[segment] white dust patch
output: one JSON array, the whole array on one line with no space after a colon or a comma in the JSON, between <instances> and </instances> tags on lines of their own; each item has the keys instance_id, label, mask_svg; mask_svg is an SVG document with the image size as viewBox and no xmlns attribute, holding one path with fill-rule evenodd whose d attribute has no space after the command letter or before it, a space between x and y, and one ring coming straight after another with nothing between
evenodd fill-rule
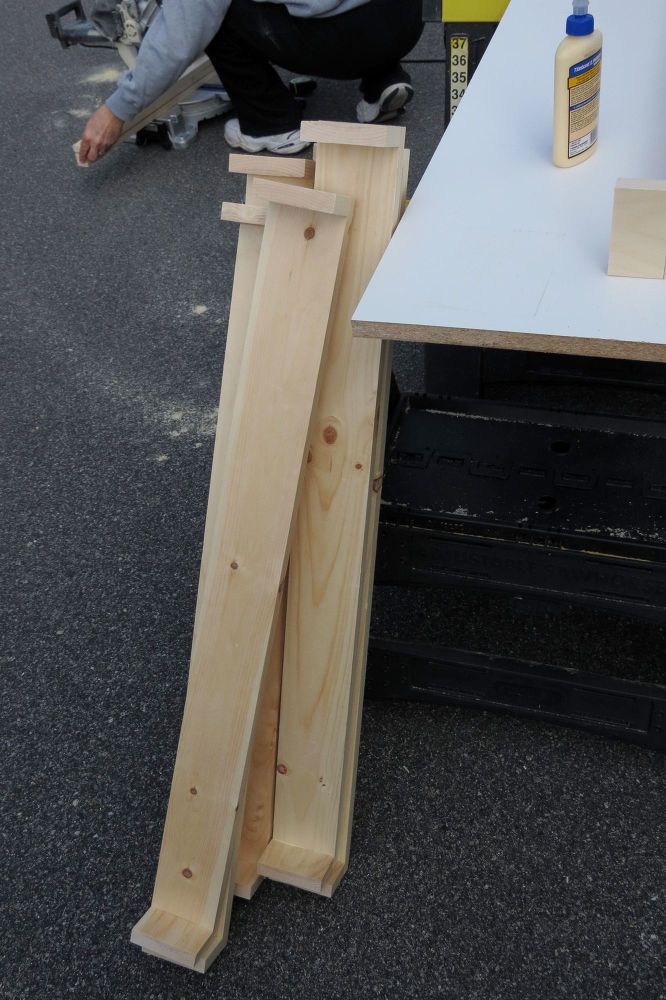
<instances>
[{"instance_id":1,"label":"white dust patch","mask_svg":"<svg viewBox=\"0 0 666 1000\"><path fill-rule=\"evenodd\" d=\"M198 410L192 407L182 406L165 410L162 414L163 422L168 430L169 438L179 438L185 436L189 437L193 436L197 438L214 436L217 422L217 408L206 410Z\"/></svg>"},{"instance_id":2,"label":"white dust patch","mask_svg":"<svg viewBox=\"0 0 666 1000\"><path fill-rule=\"evenodd\" d=\"M74 109L68 109L68 114L78 119L86 119L90 117L93 113L95 109L93 108L76 108Z\"/></svg>"},{"instance_id":3,"label":"white dust patch","mask_svg":"<svg viewBox=\"0 0 666 1000\"><path fill-rule=\"evenodd\" d=\"M83 78L82 82L95 84L98 83L111 83L116 81L121 71L118 67L107 67L96 71Z\"/></svg>"},{"instance_id":4,"label":"white dust patch","mask_svg":"<svg viewBox=\"0 0 666 1000\"><path fill-rule=\"evenodd\" d=\"M81 370L80 377L96 388L105 396L112 399L116 404L133 413L133 417L144 425L164 435L165 439L192 438L194 447L201 447L202 439L214 437L217 423L217 407L207 408L197 407L187 400L171 400L161 397L148 386L130 379L122 379ZM159 457L157 461L163 461L169 456Z\"/></svg>"},{"instance_id":5,"label":"white dust patch","mask_svg":"<svg viewBox=\"0 0 666 1000\"><path fill-rule=\"evenodd\" d=\"M198 316L203 315L209 311L209 307L202 305L195 305L192 309L192 313Z\"/></svg>"},{"instance_id":6,"label":"white dust patch","mask_svg":"<svg viewBox=\"0 0 666 1000\"><path fill-rule=\"evenodd\" d=\"M156 457L156 461L159 463L163 463L167 461L168 461L169 456L165 454L161 454Z\"/></svg>"}]
</instances>

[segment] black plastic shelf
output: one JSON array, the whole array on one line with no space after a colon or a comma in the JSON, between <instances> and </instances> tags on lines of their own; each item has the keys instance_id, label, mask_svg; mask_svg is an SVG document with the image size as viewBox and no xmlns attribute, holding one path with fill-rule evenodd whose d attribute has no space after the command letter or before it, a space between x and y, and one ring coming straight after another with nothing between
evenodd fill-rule
<instances>
[{"instance_id":1,"label":"black plastic shelf","mask_svg":"<svg viewBox=\"0 0 666 1000\"><path fill-rule=\"evenodd\" d=\"M369 655L366 691L370 698L401 698L410 700L461 705L496 711L506 711L526 717L571 726L662 751L666 749L666 687L608 677L539 663L441 647L374 639Z\"/></svg>"},{"instance_id":2,"label":"black plastic shelf","mask_svg":"<svg viewBox=\"0 0 666 1000\"><path fill-rule=\"evenodd\" d=\"M543 606L565 604L665 624L666 620L666 423L649 419L620 417L609 413L583 414L498 402L419 395L401 398L394 407L387 448L375 577L377 585L467 588L533 599ZM666 687L578 672L575 684L569 667L459 650L373 638L371 646L368 692L387 697L414 697L516 711L665 749L663 707Z\"/></svg>"}]
</instances>

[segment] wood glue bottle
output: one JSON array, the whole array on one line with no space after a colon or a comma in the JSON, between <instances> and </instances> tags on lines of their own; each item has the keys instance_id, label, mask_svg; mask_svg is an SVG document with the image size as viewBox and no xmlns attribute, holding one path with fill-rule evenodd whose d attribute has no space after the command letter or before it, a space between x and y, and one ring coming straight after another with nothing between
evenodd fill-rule
<instances>
[{"instance_id":1,"label":"wood glue bottle","mask_svg":"<svg viewBox=\"0 0 666 1000\"><path fill-rule=\"evenodd\" d=\"M566 25L567 34L558 47L555 58L554 124L553 133L553 162L560 167L569 167L582 162L590 157L596 148L599 114L602 50L602 33L594 28L594 17L588 13L589 0L573 0L573 14L568 17Z\"/></svg>"}]
</instances>

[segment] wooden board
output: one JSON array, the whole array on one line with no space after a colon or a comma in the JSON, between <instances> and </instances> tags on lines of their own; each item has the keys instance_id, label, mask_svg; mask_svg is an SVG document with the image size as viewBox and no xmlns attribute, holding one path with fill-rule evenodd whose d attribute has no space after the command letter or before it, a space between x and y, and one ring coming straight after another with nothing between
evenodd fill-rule
<instances>
[{"instance_id":1,"label":"wooden board","mask_svg":"<svg viewBox=\"0 0 666 1000\"><path fill-rule=\"evenodd\" d=\"M269 657L254 739L243 818L234 893L241 898L251 899L261 880L257 868L258 859L272 837L272 823L284 629L285 596L283 592L278 613L278 625ZM263 233L257 229L254 218L249 225L241 223L239 231L215 448L214 454L226 455L228 425L231 418L251 307ZM287 162L283 157L236 157L232 154L229 161L243 159L246 169L240 171L241 163L235 162L236 171L248 173L244 208L260 213L265 222L266 201L254 191L258 165L272 177L280 176L280 169L285 171L283 182L309 187L313 184L313 173L303 167L311 161L292 159ZM219 474L212 477L213 483L220 480Z\"/></svg>"},{"instance_id":2,"label":"wooden board","mask_svg":"<svg viewBox=\"0 0 666 1000\"><path fill-rule=\"evenodd\" d=\"M340 193L319 189L305 189L299 186L291 186L282 182L258 177L255 182L254 190L257 196L277 204L292 205L299 207L306 207L314 211L327 214L346 215L351 213L351 202L348 197Z\"/></svg>"},{"instance_id":3,"label":"wooden board","mask_svg":"<svg viewBox=\"0 0 666 1000\"><path fill-rule=\"evenodd\" d=\"M285 604L283 592L278 613L278 626L269 656L254 738L241 824L240 815L236 822L240 841L234 891L240 898L251 899L262 878L257 873L257 861L271 839L277 735L281 683ZM257 229L253 219L251 225L240 224L230 310L208 506L212 524L212 512L219 502L219 489L222 479L221 466L226 457L229 431L249 319L263 233ZM197 959L195 970L205 971L226 943L232 888L227 879L223 891L214 932ZM279 176L280 169L285 169L287 183L312 186L313 173L298 166L310 161L291 160L288 165L282 157L243 157L247 161L258 160L271 177ZM254 163L247 163L246 208L265 216L266 201L254 193L256 171ZM210 560L210 532L205 534L202 564Z\"/></svg>"},{"instance_id":4,"label":"wooden board","mask_svg":"<svg viewBox=\"0 0 666 1000\"><path fill-rule=\"evenodd\" d=\"M126 123L119 137L119 142L128 135L139 131L155 119L166 113L177 104L185 100L196 90L204 84L209 83L219 82L219 78L207 56L201 55L162 95Z\"/></svg>"},{"instance_id":5,"label":"wooden board","mask_svg":"<svg viewBox=\"0 0 666 1000\"><path fill-rule=\"evenodd\" d=\"M299 491L311 413L316 394L331 305L348 224L348 214L323 214L304 207L269 205L228 440L228 457L222 464L218 501L208 525L210 557L202 568L187 696L152 904L132 932L132 942L169 960L193 969L217 927L225 881L236 868L234 840L265 667L277 618L278 598L284 583L293 514Z\"/></svg>"},{"instance_id":6,"label":"wooden board","mask_svg":"<svg viewBox=\"0 0 666 1000\"><path fill-rule=\"evenodd\" d=\"M309 187L313 184L313 173L305 166L312 161L293 159L286 161L283 157L251 156L237 157L231 154L236 172L248 173L244 206L238 206L251 214L239 227L238 239L212 466L207 522L212 523L212 512L219 502L219 490L222 480L222 463L226 460L228 438L255 284L263 232L255 226L257 212L265 222L266 201L255 193L254 186L259 167L272 177L280 176L281 169L285 174L283 182ZM261 880L256 870L258 859L271 839L274 786L275 760L282 665L284 594L278 616L278 629L269 658L265 686L260 705L248 783L235 884L235 895L250 900ZM210 561L210 531L204 537L202 565Z\"/></svg>"},{"instance_id":7,"label":"wooden board","mask_svg":"<svg viewBox=\"0 0 666 1000\"><path fill-rule=\"evenodd\" d=\"M666 275L666 181L620 179L615 189L608 271L609 275L615 276L664 279Z\"/></svg>"},{"instance_id":8,"label":"wooden board","mask_svg":"<svg viewBox=\"0 0 666 1000\"><path fill-rule=\"evenodd\" d=\"M314 179L315 163L309 159L296 158L281 156L270 156L254 154L244 154L232 153L229 157L228 170L232 173L240 173L265 177L277 177L283 180L287 177L309 179L311 187Z\"/></svg>"},{"instance_id":9,"label":"wooden board","mask_svg":"<svg viewBox=\"0 0 666 1000\"><path fill-rule=\"evenodd\" d=\"M666 358L666 298L660 281L609 278L607 271L613 193L618 177L663 178L666 159L666 130L661 126L666 28L663 0L647 0L640 12L649 28L640 46L627 45L625 2L604 0L594 12L605 38L598 149L588 161L563 171L551 163L554 50L563 33L565 15L558 3L511 0L454 118L440 141L402 220L355 313L356 332L393 338L499 348L659 360ZM642 100L637 102L626 79L650 80ZM520 51L520 77L529 84L516 88L516 55Z\"/></svg>"},{"instance_id":10,"label":"wooden board","mask_svg":"<svg viewBox=\"0 0 666 1000\"><path fill-rule=\"evenodd\" d=\"M125 123L117 139L116 144L144 128L154 120L165 114L176 105L185 100L200 87L205 84L219 82L219 78L207 56L201 55L166 91L133 118ZM79 162L78 155L80 142L73 144L73 148L78 166L90 166Z\"/></svg>"},{"instance_id":11,"label":"wooden board","mask_svg":"<svg viewBox=\"0 0 666 1000\"><path fill-rule=\"evenodd\" d=\"M385 453L393 353L392 343L382 342L380 356L377 400L374 425L369 497L367 507L359 593L359 602L352 671L349 719L345 755L337 838L336 858L325 878L322 887L322 894L331 897L346 871L349 861L366 670L375 570L375 565ZM406 202L410 157L409 150L403 150L402 175L395 208L396 220L402 215Z\"/></svg>"},{"instance_id":12,"label":"wooden board","mask_svg":"<svg viewBox=\"0 0 666 1000\"><path fill-rule=\"evenodd\" d=\"M253 742L239 849L234 892L240 898L251 899L262 879L258 872L258 861L272 837L276 761L281 690L287 585L280 596L275 631L269 656Z\"/></svg>"},{"instance_id":13,"label":"wooden board","mask_svg":"<svg viewBox=\"0 0 666 1000\"><path fill-rule=\"evenodd\" d=\"M320 397L314 418L304 485L292 548L285 645L273 840L260 860L259 871L268 877L323 893L331 882L330 871L334 867L336 883L348 859L348 842L339 838L340 816L350 817L354 782L345 770L345 758L355 760L360 718L354 702L355 679L362 667L356 655L367 510L373 482L373 450L382 349L381 345L352 340L350 321L352 312L389 238L398 218L404 151L392 141L388 148L375 147L369 142L345 146L321 141L327 130L321 129L316 154L315 188L333 188L354 197L356 205L340 288L333 308L333 327L325 361ZM337 139L338 129L330 125L330 134Z\"/></svg>"},{"instance_id":14,"label":"wooden board","mask_svg":"<svg viewBox=\"0 0 666 1000\"><path fill-rule=\"evenodd\" d=\"M385 149L390 148L404 148L405 138L405 128L398 126L381 124L377 125L323 121L307 121L301 123L300 134L303 140L317 143L349 146L353 145Z\"/></svg>"},{"instance_id":15,"label":"wooden board","mask_svg":"<svg viewBox=\"0 0 666 1000\"><path fill-rule=\"evenodd\" d=\"M264 226L266 216L265 209L253 205L228 202L223 202L220 217L222 221L250 224Z\"/></svg>"}]
</instances>

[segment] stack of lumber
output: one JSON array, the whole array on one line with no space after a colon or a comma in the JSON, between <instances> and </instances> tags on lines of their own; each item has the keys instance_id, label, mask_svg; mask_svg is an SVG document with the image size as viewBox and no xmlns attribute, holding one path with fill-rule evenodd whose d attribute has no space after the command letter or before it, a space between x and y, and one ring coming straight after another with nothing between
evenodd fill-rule
<instances>
[{"instance_id":1,"label":"stack of lumber","mask_svg":"<svg viewBox=\"0 0 666 1000\"><path fill-rule=\"evenodd\" d=\"M316 143L314 161L232 154L229 169L247 175L245 204L223 204L222 219L239 223L239 237L208 505L186 702L151 906L133 929L132 941L148 953L203 973L227 942L233 894L250 899L263 876L331 897L348 866L390 372L389 344L352 338L351 316L392 234L404 201L408 161L402 127L311 122L302 124L302 136Z\"/></svg>"}]
</instances>

